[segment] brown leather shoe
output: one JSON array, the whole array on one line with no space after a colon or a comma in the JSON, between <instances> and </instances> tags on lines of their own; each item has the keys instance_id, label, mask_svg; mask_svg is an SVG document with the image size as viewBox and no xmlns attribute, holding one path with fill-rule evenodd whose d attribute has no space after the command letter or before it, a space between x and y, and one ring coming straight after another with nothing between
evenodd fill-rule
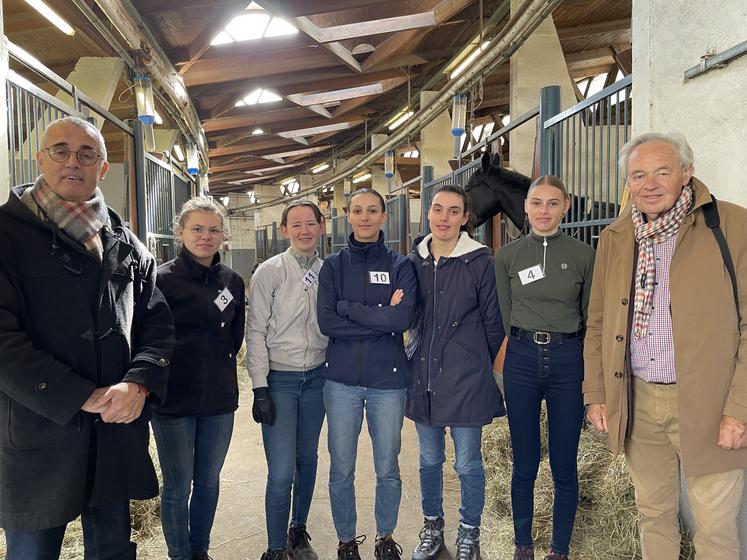
<instances>
[{"instance_id":1,"label":"brown leather shoe","mask_svg":"<svg viewBox=\"0 0 747 560\"><path fill-rule=\"evenodd\" d=\"M569 560L568 554L561 553L554 550L551 547L543 560Z\"/></svg>"},{"instance_id":2,"label":"brown leather shoe","mask_svg":"<svg viewBox=\"0 0 747 560\"><path fill-rule=\"evenodd\" d=\"M513 560L534 560L535 556L534 555L534 551L533 547L525 546L519 546L517 545L515 549Z\"/></svg>"}]
</instances>

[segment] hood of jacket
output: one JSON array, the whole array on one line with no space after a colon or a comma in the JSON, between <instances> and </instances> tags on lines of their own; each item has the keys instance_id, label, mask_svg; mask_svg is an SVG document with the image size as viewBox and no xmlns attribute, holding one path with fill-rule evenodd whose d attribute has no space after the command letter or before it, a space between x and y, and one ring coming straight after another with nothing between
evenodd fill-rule
<instances>
[{"instance_id":1,"label":"hood of jacket","mask_svg":"<svg viewBox=\"0 0 747 560\"><path fill-rule=\"evenodd\" d=\"M461 231L457 244L448 258L462 257L478 250L489 250L488 247L471 238L467 232ZM415 239L415 247L414 251L423 259L427 259L430 255L429 244L432 238L432 233Z\"/></svg>"}]
</instances>

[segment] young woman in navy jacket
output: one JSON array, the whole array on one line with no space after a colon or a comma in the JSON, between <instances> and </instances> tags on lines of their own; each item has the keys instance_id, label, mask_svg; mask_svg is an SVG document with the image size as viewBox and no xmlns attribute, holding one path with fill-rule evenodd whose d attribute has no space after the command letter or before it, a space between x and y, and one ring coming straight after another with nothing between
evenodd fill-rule
<instances>
[{"instance_id":1,"label":"young woman in navy jacket","mask_svg":"<svg viewBox=\"0 0 747 560\"><path fill-rule=\"evenodd\" d=\"M384 198L372 189L360 189L349 196L347 218L353 230L347 247L326 259L320 271L318 295L318 318L321 332L329 337L325 367L321 370L325 378L324 401L327 412L330 471L329 490L333 519L339 540L338 560L360 560L358 549L364 538L356 538L356 512L354 482L357 447L364 410L373 447L376 482L375 514L376 524L375 557L379 560L400 560L401 547L391 538L396 526L401 494L401 483L398 461L406 391L406 361L402 336L413 320L416 294L416 279L412 264L407 258L388 249L380 229L386 219Z\"/></svg>"},{"instance_id":2,"label":"young woman in navy jacket","mask_svg":"<svg viewBox=\"0 0 747 560\"><path fill-rule=\"evenodd\" d=\"M477 560L479 556L479 527L484 503L485 481L481 449L482 426L490 424L495 417L505 415L502 397L492 375L492 365L505 335L496 292L494 264L490 249L471 238L466 230L469 219L466 192L460 187L445 185L435 192L428 214L431 234L417 240L410 256L415 265L418 278L418 296L417 317L408 346L410 361L407 407L406 415L416 423L420 452L420 477L424 523L419 543L412 555L413 560L430 560L436 558L444 548L443 467L445 460L445 431L448 426L456 451L454 468L459 477L461 489L460 522L457 532L455 558L462 560Z\"/></svg>"}]
</instances>

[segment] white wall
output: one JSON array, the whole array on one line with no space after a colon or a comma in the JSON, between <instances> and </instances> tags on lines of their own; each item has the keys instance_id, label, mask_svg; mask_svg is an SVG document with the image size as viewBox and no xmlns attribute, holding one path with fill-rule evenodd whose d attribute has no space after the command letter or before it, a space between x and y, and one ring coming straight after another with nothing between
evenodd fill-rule
<instances>
[{"instance_id":1,"label":"white wall","mask_svg":"<svg viewBox=\"0 0 747 560\"><path fill-rule=\"evenodd\" d=\"M713 70L689 81L684 81L684 71L700 62L700 57L710 51L718 53L747 40L747 2L743 0L726 0L699 2L684 0L634 0L632 24L633 64L633 133L676 130L685 134L695 153L696 176L705 182L717 197L747 206L747 190L742 172L747 166L747 56L734 60L726 68Z\"/></svg>"},{"instance_id":2,"label":"white wall","mask_svg":"<svg viewBox=\"0 0 747 560\"><path fill-rule=\"evenodd\" d=\"M511 71L510 86L511 90L510 113L512 118L517 118L538 105L542 86L560 85L561 95L561 111L576 103L576 98L552 17L547 17L511 57ZM532 122L523 125L510 133L510 164L513 169L527 176L531 176L534 153L534 145L536 133L536 125ZM511 0L511 8L512 14L523 4L523 0Z\"/></svg>"},{"instance_id":3,"label":"white wall","mask_svg":"<svg viewBox=\"0 0 747 560\"><path fill-rule=\"evenodd\" d=\"M112 208L124 219L127 193L126 186L125 165L122 163L110 163L109 170L104 180L99 183L99 187L101 190L108 206Z\"/></svg>"}]
</instances>

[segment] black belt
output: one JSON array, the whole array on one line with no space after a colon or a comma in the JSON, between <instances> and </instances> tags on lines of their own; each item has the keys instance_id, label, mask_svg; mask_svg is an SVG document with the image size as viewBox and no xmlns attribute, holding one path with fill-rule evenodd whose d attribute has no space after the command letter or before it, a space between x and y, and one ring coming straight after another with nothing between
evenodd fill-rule
<instances>
[{"instance_id":1,"label":"black belt","mask_svg":"<svg viewBox=\"0 0 747 560\"><path fill-rule=\"evenodd\" d=\"M580 336L578 332L569 333L538 331L531 331L512 326L510 329L510 334L519 338L529 340L537 344L544 345L554 342L565 340L577 339Z\"/></svg>"}]
</instances>

